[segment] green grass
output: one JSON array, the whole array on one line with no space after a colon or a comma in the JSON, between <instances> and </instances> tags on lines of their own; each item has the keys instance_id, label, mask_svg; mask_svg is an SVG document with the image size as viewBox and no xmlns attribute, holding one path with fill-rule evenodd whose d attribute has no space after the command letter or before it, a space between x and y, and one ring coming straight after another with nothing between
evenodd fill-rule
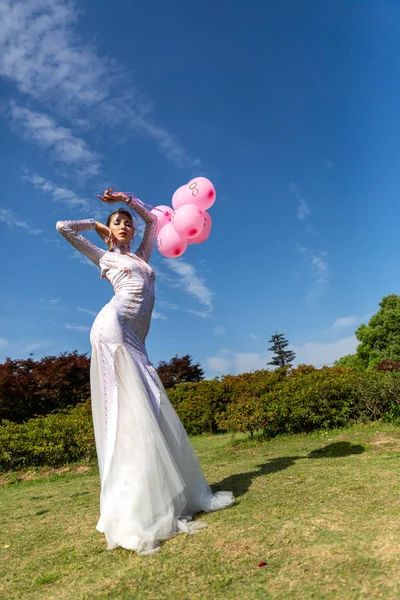
<instances>
[{"instance_id":1,"label":"green grass","mask_svg":"<svg viewBox=\"0 0 400 600\"><path fill-rule=\"evenodd\" d=\"M202 516L209 526L194 536L180 535L164 543L159 555L140 556L121 549L107 552L103 536L95 530L98 513L99 483L96 469L70 470L0 488L0 596L8 599L166 599L326 599L399 599L400 592L400 430L390 425L378 423L338 431L278 438L267 443L248 442L239 436L231 446L229 436L194 438L194 444L213 489L232 489L237 497L237 503L227 510ZM258 567L263 560L267 565Z\"/></svg>"}]
</instances>

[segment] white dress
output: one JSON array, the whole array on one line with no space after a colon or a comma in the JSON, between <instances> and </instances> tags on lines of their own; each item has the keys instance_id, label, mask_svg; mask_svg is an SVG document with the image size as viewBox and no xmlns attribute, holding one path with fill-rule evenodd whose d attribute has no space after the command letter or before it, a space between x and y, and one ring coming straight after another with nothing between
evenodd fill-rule
<instances>
[{"instance_id":1,"label":"white dress","mask_svg":"<svg viewBox=\"0 0 400 600\"><path fill-rule=\"evenodd\" d=\"M80 231L94 229L96 223L92 219L76 221L59 221L56 228L72 245L100 267L101 273L113 286L115 294L109 303L100 311L93 324L90 335L92 347L91 370L91 397L95 437L101 483L100 516L97 529L105 534L109 550L119 546L145 554L157 552L160 542L182 531L192 533L204 525L190 521L194 513L215 511L229 506L233 501L232 492L219 492L212 494L188 436L168 397L155 369L149 361L145 345L154 302L154 271L148 264L155 237L156 217L144 208L138 200L126 196L126 203L139 213L147 223L142 243L134 255L128 246L113 247L113 251L102 250L80 235Z\"/></svg>"}]
</instances>

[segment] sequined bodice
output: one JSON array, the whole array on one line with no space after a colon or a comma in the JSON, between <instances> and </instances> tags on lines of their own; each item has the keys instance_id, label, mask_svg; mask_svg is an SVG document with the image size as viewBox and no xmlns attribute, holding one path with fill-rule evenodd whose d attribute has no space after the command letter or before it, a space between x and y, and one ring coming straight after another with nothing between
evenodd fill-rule
<instances>
[{"instance_id":1,"label":"sequined bodice","mask_svg":"<svg viewBox=\"0 0 400 600\"><path fill-rule=\"evenodd\" d=\"M112 252L106 252L100 260L101 276L106 278L113 286L115 295L110 304L115 306L120 317L124 328L130 328L143 342L146 338L150 325L151 316L154 304L154 290L155 272L148 264L137 256Z\"/></svg>"}]
</instances>

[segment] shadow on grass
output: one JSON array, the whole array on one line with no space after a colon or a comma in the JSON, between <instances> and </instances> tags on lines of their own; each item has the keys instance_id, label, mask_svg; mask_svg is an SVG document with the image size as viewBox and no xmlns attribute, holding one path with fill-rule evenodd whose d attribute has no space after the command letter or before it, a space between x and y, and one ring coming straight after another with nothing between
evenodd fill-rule
<instances>
[{"instance_id":1,"label":"shadow on grass","mask_svg":"<svg viewBox=\"0 0 400 600\"><path fill-rule=\"evenodd\" d=\"M294 465L296 460L301 459L339 458L363 453L365 450L361 445L357 445L346 442L337 442L318 449L311 452L305 456L281 457L272 459L265 463L256 466L257 470L232 475L211 486L213 492L225 490L232 491L236 498L246 494L250 487L253 479L264 476L284 470Z\"/></svg>"}]
</instances>

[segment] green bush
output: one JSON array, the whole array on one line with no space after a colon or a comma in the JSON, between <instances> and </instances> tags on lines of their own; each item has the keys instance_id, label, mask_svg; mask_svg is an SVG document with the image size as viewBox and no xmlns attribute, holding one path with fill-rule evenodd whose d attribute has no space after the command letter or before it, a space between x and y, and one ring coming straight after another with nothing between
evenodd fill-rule
<instances>
[{"instance_id":1,"label":"green bush","mask_svg":"<svg viewBox=\"0 0 400 600\"><path fill-rule=\"evenodd\" d=\"M195 383L186 383L180 384L168 390L168 396L189 435L198 435L204 433L217 433L218 429L217 423L221 416L225 412L227 404L230 400L229 392L223 387L218 379L212 380L205 380Z\"/></svg>"},{"instance_id":2,"label":"green bush","mask_svg":"<svg viewBox=\"0 0 400 600\"><path fill-rule=\"evenodd\" d=\"M58 467L75 461L94 461L96 456L90 404L86 403L65 412L31 419L22 424L4 420L0 423L0 469L5 470L16 470L34 466L49 466Z\"/></svg>"},{"instance_id":3,"label":"green bush","mask_svg":"<svg viewBox=\"0 0 400 600\"><path fill-rule=\"evenodd\" d=\"M253 382L250 376L230 379L231 390L231 402L227 402L225 413L219 422L220 430L249 432L251 438L256 431L262 431L267 438L279 434L308 432L318 429L328 429L340 427L354 421L375 420L383 417L388 414L397 415L396 406L400 405L400 373L368 371L363 373L340 367L318 369L306 366L301 366L296 369L264 376L264 372L255 373ZM262 390L268 388L268 392L261 394Z\"/></svg>"},{"instance_id":4,"label":"green bush","mask_svg":"<svg viewBox=\"0 0 400 600\"><path fill-rule=\"evenodd\" d=\"M269 435L275 435L279 433L293 433L308 432L318 429L326 429L340 427L357 417L357 393L354 387L352 372L345 369L335 368L326 368L307 372L294 370L271 391L264 399L268 424L265 431Z\"/></svg>"},{"instance_id":5,"label":"green bush","mask_svg":"<svg viewBox=\"0 0 400 600\"><path fill-rule=\"evenodd\" d=\"M267 437L272 437L278 434L309 432L318 429L327 429L340 427L355 421L385 419L396 423L400 421L400 372L370 370L362 372L340 367L317 369L307 366L274 371L260 371L201 382L180 384L169 390L168 394L189 435L222 432L248 432L252 438L257 431ZM22 424L4 420L0 425L0 470L15 470L36 466L59 466L78 461L95 462L96 456L90 404L86 402L68 411L31 419Z\"/></svg>"}]
</instances>

